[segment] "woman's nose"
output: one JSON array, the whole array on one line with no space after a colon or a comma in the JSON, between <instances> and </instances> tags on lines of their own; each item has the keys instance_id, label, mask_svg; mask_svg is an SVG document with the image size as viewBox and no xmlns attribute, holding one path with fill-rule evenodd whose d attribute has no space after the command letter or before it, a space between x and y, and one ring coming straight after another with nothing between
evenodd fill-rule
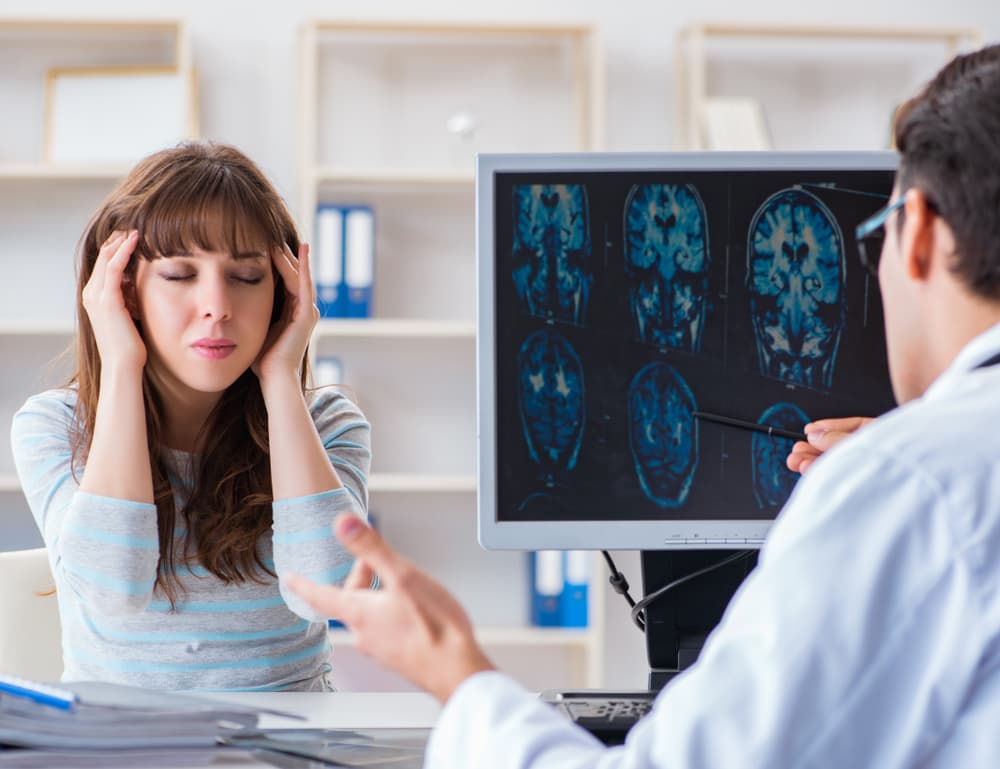
<instances>
[{"instance_id":1,"label":"woman's nose","mask_svg":"<svg viewBox=\"0 0 1000 769\"><path fill-rule=\"evenodd\" d=\"M200 296L200 311L203 317L219 320L226 320L231 317L232 305L229 289L223 276L209 276L202 282Z\"/></svg>"}]
</instances>

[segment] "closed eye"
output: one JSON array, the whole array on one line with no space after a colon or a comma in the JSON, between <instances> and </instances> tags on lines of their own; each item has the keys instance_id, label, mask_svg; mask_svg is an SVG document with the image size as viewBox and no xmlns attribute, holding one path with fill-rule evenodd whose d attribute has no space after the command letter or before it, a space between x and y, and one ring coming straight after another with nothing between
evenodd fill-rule
<instances>
[{"instance_id":1,"label":"closed eye","mask_svg":"<svg viewBox=\"0 0 1000 769\"><path fill-rule=\"evenodd\" d=\"M191 280L196 276L192 273L190 274L161 274L160 276L163 280L174 282L183 281L187 281Z\"/></svg>"},{"instance_id":2,"label":"closed eye","mask_svg":"<svg viewBox=\"0 0 1000 769\"><path fill-rule=\"evenodd\" d=\"M235 275L231 278L239 282L250 285L257 285L263 281L264 277L259 275L257 276L247 276Z\"/></svg>"}]
</instances>

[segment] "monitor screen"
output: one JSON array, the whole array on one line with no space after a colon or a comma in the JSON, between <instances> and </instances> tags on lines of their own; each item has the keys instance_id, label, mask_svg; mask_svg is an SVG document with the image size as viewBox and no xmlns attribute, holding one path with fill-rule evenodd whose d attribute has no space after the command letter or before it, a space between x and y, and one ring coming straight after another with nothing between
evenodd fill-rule
<instances>
[{"instance_id":1,"label":"monitor screen","mask_svg":"<svg viewBox=\"0 0 1000 769\"><path fill-rule=\"evenodd\" d=\"M749 547L759 544L799 478L784 465L793 438L752 429L755 424L800 434L805 423L823 417L882 414L894 405L887 369L879 282L860 265L854 235L856 225L888 202L897 156L884 153L723 153L480 155L477 167L479 501L479 538L485 548L641 549Z\"/></svg>"}]
</instances>

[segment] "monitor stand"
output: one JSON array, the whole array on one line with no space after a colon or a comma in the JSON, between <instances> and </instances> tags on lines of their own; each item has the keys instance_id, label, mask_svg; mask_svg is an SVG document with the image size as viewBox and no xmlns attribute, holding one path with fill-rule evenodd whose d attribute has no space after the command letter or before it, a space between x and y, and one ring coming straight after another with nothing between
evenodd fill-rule
<instances>
[{"instance_id":1,"label":"monitor stand","mask_svg":"<svg viewBox=\"0 0 1000 769\"><path fill-rule=\"evenodd\" d=\"M647 608L645 633L648 660L650 665L649 688L655 691L660 689L672 678L695 661L707 636L717 624L736 590L756 564L758 558L755 554L695 578L667 592ZM641 552L642 594L647 595L675 580L718 562L735 551L729 550L677 550L673 551L645 551Z\"/></svg>"}]
</instances>

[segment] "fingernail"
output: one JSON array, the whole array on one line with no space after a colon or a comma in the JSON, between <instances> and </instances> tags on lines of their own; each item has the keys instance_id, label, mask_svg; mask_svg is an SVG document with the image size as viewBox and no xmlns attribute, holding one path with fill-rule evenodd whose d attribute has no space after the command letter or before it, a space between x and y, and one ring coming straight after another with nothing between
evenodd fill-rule
<instances>
[{"instance_id":1,"label":"fingernail","mask_svg":"<svg viewBox=\"0 0 1000 769\"><path fill-rule=\"evenodd\" d=\"M813 432L807 432L806 435L808 442L812 444L815 444L825 435L826 431L824 430L817 430Z\"/></svg>"},{"instance_id":2,"label":"fingernail","mask_svg":"<svg viewBox=\"0 0 1000 769\"><path fill-rule=\"evenodd\" d=\"M353 538L358 535L363 527L362 522L354 515L347 514L346 519L340 526L341 535L345 538Z\"/></svg>"}]
</instances>

